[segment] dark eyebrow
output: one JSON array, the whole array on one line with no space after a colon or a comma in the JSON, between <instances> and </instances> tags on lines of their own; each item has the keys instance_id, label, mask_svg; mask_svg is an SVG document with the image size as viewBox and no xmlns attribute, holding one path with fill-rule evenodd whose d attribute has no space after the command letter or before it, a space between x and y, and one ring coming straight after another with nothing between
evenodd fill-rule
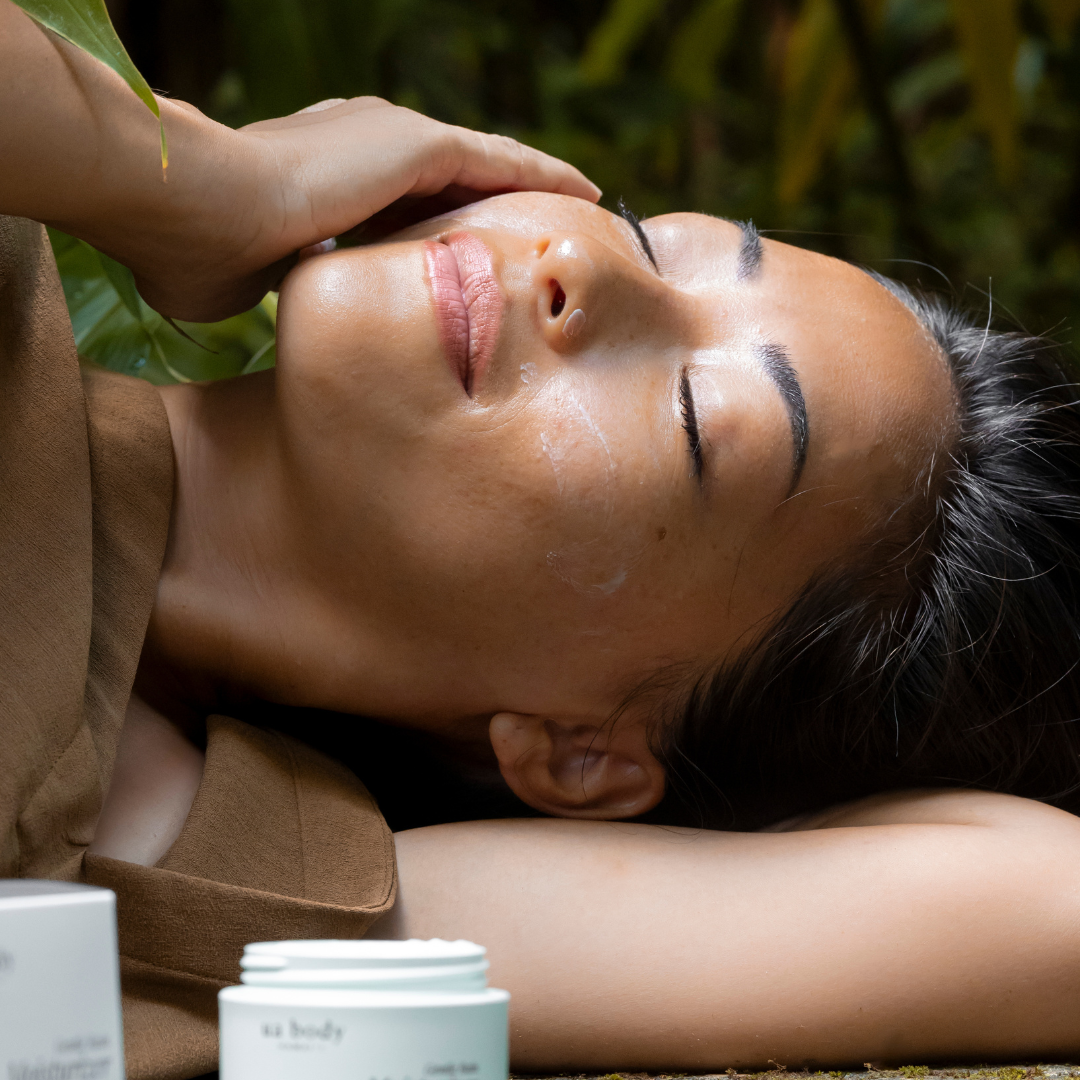
<instances>
[{"instance_id":1,"label":"dark eyebrow","mask_svg":"<svg viewBox=\"0 0 1080 1080\"><path fill-rule=\"evenodd\" d=\"M806 461L808 442L808 420L804 396L786 348L777 344L766 344L757 347L756 353L766 373L776 386L784 403L789 416L793 445L793 477L789 494L797 487Z\"/></svg>"},{"instance_id":2,"label":"dark eyebrow","mask_svg":"<svg viewBox=\"0 0 1080 1080\"><path fill-rule=\"evenodd\" d=\"M736 268L736 279L742 281L754 277L760 270L763 254L763 248L760 235L757 228L752 220L731 222L740 228L743 234L742 240L738 254Z\"/></svg>"},{"instance_id":3,"label":"dark eyebrow","mask_svg":"<svg viewBox=\"0 0 1080 1080\"><path fill-rule=\"evenodd\" d=\"M640 219L626 205L621 196L617 203L618 212L629 224L637 236L646 255L654 268L658 270L657 263L649 241L640 224Z\"/></svg>"}]
</instances>

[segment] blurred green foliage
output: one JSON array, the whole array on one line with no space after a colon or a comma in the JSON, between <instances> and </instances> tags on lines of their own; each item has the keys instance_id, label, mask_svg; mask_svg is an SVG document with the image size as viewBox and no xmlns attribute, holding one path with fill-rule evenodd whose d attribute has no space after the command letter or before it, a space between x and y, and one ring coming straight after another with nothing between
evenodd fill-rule
<instances>
[{"instance_id":1,"label":"blurred green foliage","mask_svg":"<svg viewBox=\"0 0 1080 1080\"><path fill-rule=\"evenodd\" d=\"M50 228L49 233L60 274L73 327L78 354L112 370L141 377L158 384L228 377L272 367L275 359L274 336L276 305L272 295L251 311L215 324L182 324L187 338L140 299L130 271L85 243Z\"/></svg>"},{"instance_id":2,"label":"blurred green foliage","mask_svg":"<svg viewBox=\"0 0 1080 1080\"><path fill-rule=\"evenodd\" d=\"M622 196L640 216L685 209L754 220L766 232L931 287L950 289L977 306L992 292L996 310L1029 329L1073 342L1080 270L1080 0L546 0L110 0L120 36L152 85L192 102L233 126L295 110L323 98L375 94L454 123L507 133L577 164L604 188L607 206ZM220 350L215 358L129 311L130 325L92 324L83 337L90 354L117 365L141 332L159 343L170 367L188 377L233 373L263 345L248 319L229 328L189 328L192 335ZM60 254L69 298L109 292L105 273L93 277L85 252ZM156 379L169 377L169 367L142 341L143 372ZM91 300L75 301L87 327Z\"/></svg>"}]
</instances>

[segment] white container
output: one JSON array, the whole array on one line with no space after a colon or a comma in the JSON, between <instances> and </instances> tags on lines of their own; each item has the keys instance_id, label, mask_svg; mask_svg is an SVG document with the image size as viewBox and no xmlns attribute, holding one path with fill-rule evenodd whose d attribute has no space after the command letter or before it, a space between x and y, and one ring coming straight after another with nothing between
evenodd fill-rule
<instances>
[{"instance_id":1,"label":"white container","mask_svg":"<svg viewBox=\"0 0 1080 1080\"><path fill-rule=\"evenodd\" d=\"M220 1080L506 1080L508 1073L508 992L487 987L485 949L468 941L389 941L363 939L266 942L247 945L241 963L243 984L220 991Z\"/></svg>"},{"instance_id":2,"label":"white container","mask_svg":"<svg viewBox=\"0 0 1080 1080\"><path fill-rule=\"evenodd\" d=\"M115 894L109 890L64 882L0 879L0 1074L7 1080L123 1080L124 1072L115 904Z\"/></svg>"}]
</instances>

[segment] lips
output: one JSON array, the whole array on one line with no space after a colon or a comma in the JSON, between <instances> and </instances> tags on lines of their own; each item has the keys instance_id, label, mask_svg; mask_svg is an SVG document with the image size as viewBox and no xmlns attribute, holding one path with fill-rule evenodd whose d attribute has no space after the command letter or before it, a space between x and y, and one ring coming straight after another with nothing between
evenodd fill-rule
<instances>
[{"instance_id":1,"label":"lips","mask_svg":"<svg viewBox=\"0 0 1080 1080\"><path fill-rule=\"evenodd\" d=\"M492 358L497 341L503 306L503 299L493 268L493 254L482 241L465 231L449 235L443 243L428 241L424 244L425 262L433 296L440 341L451 368L459 378L466 393L471 396L480 384Z\"/></svg>"}]
</instances>

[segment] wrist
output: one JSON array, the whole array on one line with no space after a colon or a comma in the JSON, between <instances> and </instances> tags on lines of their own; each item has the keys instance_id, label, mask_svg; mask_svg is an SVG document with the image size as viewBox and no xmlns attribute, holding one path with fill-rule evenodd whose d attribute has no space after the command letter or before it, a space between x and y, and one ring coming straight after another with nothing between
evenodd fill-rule
<instances>
[{"instance_id":1,"label":"wrist","mask_svg":"<svg viewBox=\"0 0 1080 1080\"><path fill-rule=\"evenodd\" d=\"M227 276L257 235L254 194L267 170L251 141L184 103L157 98L169 149L169 166L163 171L158 120L115 72L70 44L30 24L28 57L51 78L51 87L39 93L39 107L21 114L6 134L0 125L0 150L7 133L18 168L0 180L0 211L34 218L78 236L131 268L138 278L149 283L167 281L171 290L184 292L189 280L198 292L201 279L215 271Z\"/></svg>"},{"instance_id":2,"label":"wrist","mask_svg":"<svg viewBox=\"0 0 1080 1080\"><path fill-rule=\"evenodd\" d=\"M39 25L6 0L0 0L0 98L10 105L0 119L0 213L35 219L79 236L132 269L145 299L164 314L193 320L222 318L251 306L280 275L285 214L280 204L281 183L274 157L258 141L214 122L188 105L159 99L170 155L169 169L162 174L158 120L113 70Z\"/></svg>"},{"instance_id":3,"label":"wrist","mask_svg":"<svg viewBox=\"0 0 1080 1080\"><path fill-rule=\"evenodd\" d=\"M223 273L242 260L258 233L253 210L262 164L241 136L183 103L159 99L169 152L168 169L162 169L156 119L131 95L143 114L126 117L129 123L114 122L102 142L90 192L73 204L69 223L55 222L131 268L138 277L156 279L164 271L172 281L207 272L209 264Z\"/></svg>"}]
</instances>

